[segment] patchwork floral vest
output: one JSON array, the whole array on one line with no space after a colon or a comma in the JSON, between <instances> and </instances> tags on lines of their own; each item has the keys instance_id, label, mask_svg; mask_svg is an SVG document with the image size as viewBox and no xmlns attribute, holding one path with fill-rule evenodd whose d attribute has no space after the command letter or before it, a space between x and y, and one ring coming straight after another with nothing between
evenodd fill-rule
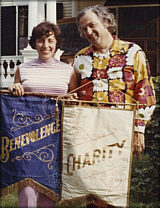
<instances>
[{"instance_id":1,"label":"patchwork floral vest","mask_svg":"<svg viewBox=\"0 0 160 208\"><path fill-rule=\"evenodd\" d=\"M98 53L94 50L92 46L85 48L78 53L75 57L73 64L73 66L79 75L80 77L80 84L79 97L81 100L94 101L108 102L113 103L132 103L136 102L140 104L145 104L138 109L139 113L137 113L137 120L139 117L139 125L144 127L147 120L149 119L155 107L155 99L152 79L150 73L149 66L145 55L141 48L137 45L133 43L120 40L114 39L111 47L106 54L102 54ZM140 129L144 132L144 128Z\"/></svg>"}]
</instances>

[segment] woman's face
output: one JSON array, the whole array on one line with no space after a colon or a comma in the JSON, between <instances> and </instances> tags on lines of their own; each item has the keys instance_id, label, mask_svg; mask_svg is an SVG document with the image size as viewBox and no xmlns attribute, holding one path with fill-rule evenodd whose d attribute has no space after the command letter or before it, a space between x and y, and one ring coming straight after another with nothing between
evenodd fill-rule
<instances>
[{"instance_id":1,"label":"woman's face","mask_svg":"<svg viewBox=\"0 0 160 208\"><path fill-rule=\"evenodd\" d=\"M46 37L47 36L43 36L39 39L36 39L36 48L38 52L39 56L40 59L44 61L47 61L51 59L52 58L53 58L56 48L57 41L54 35L54 34L53 32L50 36Z\"/></svg>"}]
</instances>

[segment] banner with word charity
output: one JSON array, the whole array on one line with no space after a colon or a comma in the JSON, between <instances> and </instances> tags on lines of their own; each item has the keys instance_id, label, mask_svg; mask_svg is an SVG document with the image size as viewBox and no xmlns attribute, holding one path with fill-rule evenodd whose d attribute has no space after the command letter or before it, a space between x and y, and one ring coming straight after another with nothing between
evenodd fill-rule
<instances>
[{"instance_id":1,"label":"banner with word charity","mask_svg":"<svg viewBox=\"0 0 160 208\"><path fill-rule=\"evenodd\" d=\"M64 202L92 195L110 205L117 207L128 207L128 201L130 181L130 175L132 155L132 144L134 116L134 111L132 110L114 109L105 107L71 106L65 106L63 110L63 155L62 186L62 201Z\"/></svg>"},{"instance_id":2,"label":"banner with word charity","mask_svg":"<svg viewBox=\"0 0 160 208\"><path fill-rule=\"evenodd\" d=\"M5 195L11 192L20 190L29 185L48 197L58 200L60 192L60 166L61 162L60 158L61 138L61 125L60 121L61 115L61 106L59 103L59 110L55 106L55 101L48 98L43 98L30 96L14 97L15 96L1 94L0 101L1 118L0 145L0 169L1 175L0 180L1 196Z\"/></svg>"}]
</instances>

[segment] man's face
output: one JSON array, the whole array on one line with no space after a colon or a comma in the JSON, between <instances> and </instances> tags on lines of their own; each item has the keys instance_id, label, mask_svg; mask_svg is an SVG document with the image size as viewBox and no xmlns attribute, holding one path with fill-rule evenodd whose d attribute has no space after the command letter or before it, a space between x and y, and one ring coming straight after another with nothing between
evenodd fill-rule
<instances>
[{"instance_id":1,"label":"man's face","mask_svg":"<svg viewBox=\"0 0 160 208\"><path fill-rule=\"evenodd\" d=\"M50 60L54 55L56 48L57 41L53 33L51 34L53 35L47 36L49 37L43 36L39 39L36 39L36 48L38 52L40 59L44 61Z\"/></svg>"},{"instance_id":2,"label":"man's face","mask_svg":"<svg viewBox=\"0 0 160 208\"><path fill-rule=\"evenodd\" d=\"M103 44L107 37L109 33L108 29L107 28L107 23L106 23L102 24L102 23L98 17L95 13L89 10L90 11L87 11L85 15L80 18L79 22L82 32L85 37L91 44L97 48L100 48ZM103 25L105 24L105 26Z\"/></svg>"}]
</instances>

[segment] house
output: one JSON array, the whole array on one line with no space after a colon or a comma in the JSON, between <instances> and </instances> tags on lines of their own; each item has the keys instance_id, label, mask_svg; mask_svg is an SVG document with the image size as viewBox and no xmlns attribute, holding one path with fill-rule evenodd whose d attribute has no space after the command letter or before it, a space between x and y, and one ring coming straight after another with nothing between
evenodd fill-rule
<instances>
[{"instance_id":1,"label":"house","mask_svg":"<svg viewBox=\"0 0 160 208\"><path fill-rule=\"evenodd\" d=\"M159 13L160 5L157 0L152 0L148 1L144 0L131 0L126 2L125 0L56 0L42 0L40 1L36 0L32 1L28 0L2 0L1 3L1 69L0 73L1 81L1 88L7 88L12 83L13 83L15 71L18 65L23 62L32 59L37 56L36 51L30 48L28 44L28 40L31 34L33 27L42 21L47 20L58 24L61 28L64 41L63 42L62 49L64 52L61 57L61 60L70 63L73 58L75 53L88 44L86 40L80 37L77 29L75 17L78 11L89 5L100 4L107 6L116 16L118 27L116 34L119 38L138 43L146 53L151 66L151 72L154 77L160 74L160 49L159 45L160 41L160 20Z\"/></svg>"},{"instance_id":2,"label":"house","mask_svg":"<svg viewBox=\"0 0 160 208\"><path fill-rule=\"evenodd\" d=\"M67 24L70 23L70 19L75 18L77 12L83 8L89 5L97 4L101 3L103 4L106 2L103 0L70 0L66 1L60 0L42 0L40 1L36 0L32 1L28 0L1 0L1 69L0 73L1 81L1 88L7 88L14 80L14 76L17 66L18 65L23 62L35 58L37 55L36 51L30 48L28 44L28 40L31 34L31 32L34 26L43 21L47 20L57 24L60 19L61 23L66 22L67 18ZM65 59L66 62L66 56Z\"/></svg>"},{"instance_id":3,"label":"house","mask_svg":"<svg viewBox=\"0 0 160 208\"><path fill-rule=\"evenodd\" d=\"M160 75L160 7L159 0L130 0L126 2L125 0L110 0L106 1L105 6L109 7L114 13L116 15L118 24L118 29L117 34L119 38L133 42L134 42L141 46L141 47L145 52L148 60L149 60L151 71L152 76L155 76Z\"/></svg>"}]
</instances>

